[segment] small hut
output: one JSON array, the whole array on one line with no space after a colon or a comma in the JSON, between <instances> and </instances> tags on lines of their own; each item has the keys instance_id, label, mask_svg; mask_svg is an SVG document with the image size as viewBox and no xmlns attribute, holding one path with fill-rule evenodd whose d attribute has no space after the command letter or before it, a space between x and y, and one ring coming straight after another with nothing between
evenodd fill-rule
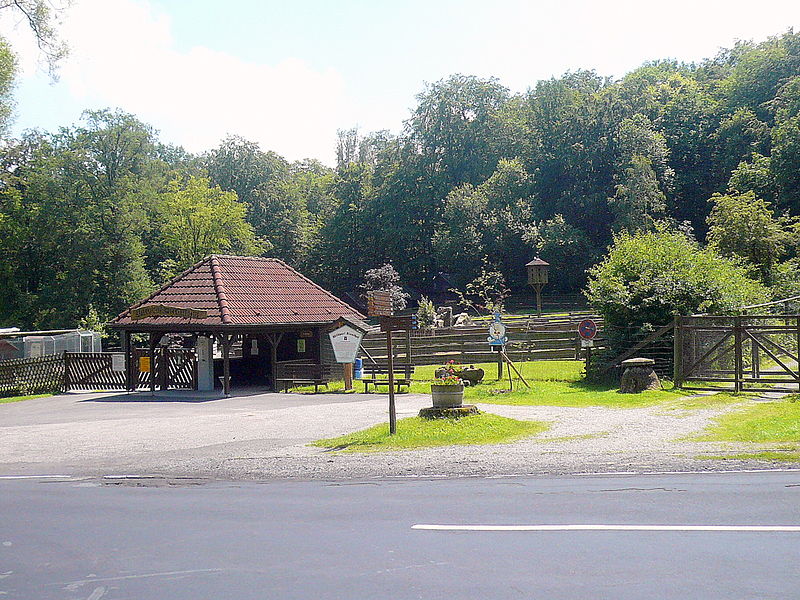
<instances>
[{"instance_id":1,"label":"small hut","mask_svg":"<svg viewBox=\"0 0 800 600\"><path fill-rule=\"evenodd\" d=\"M196 350L195 387L201 390L213 389L215 380L220 379L225 395L229 394L232 380L236 386L262 386L277 389L281 365L290 364L298 367L291 370L294 378L303 379L302 367L318 375L323 367L332 367L335 361L327 332L340 318L361 321L364 316L344 302L280 260L272 258L212 255L197 263L147 298L130 307L110 323L110 327L121 331L126 363L127 389L135 389L139 365L134 364L131 336L136 333L149 335L148 354L142 365L150 371L150 388L155 390L156 380L154 374L161 344L165 346L175 339ZM161 369L165 382L171 368L165 363Z\"/></svg>"}]
</instances>

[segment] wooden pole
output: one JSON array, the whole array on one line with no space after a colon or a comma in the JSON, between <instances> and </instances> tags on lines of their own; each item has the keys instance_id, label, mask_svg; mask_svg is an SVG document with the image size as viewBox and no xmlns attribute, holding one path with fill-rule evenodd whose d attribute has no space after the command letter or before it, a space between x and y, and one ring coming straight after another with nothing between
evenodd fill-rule
<instances>
[{"instance_id":1,"label":"wooden pole","mask_svg":"<svg viewBox=\"0 0 800 600\"><path fill-rule=\"evenodd\" d=\"M683 325L682 318L679 314L674 320L673 341L673 379L675 387L680 388L683 383L683 332Z\"/></svg>"},{"instance_id":2,"label":"wooden pole","mask_svg":"<svg viewBox=\"0 0 800 600\"><path fill-rule=\"evenodd\" d=\"M70 368L69 353L65 350L63 353L64 368L63 387L64 392L70 392Z\"/></svg>"},{"instance_id":3,"label":"wooden pole","mask_svg":"<svg viewBox=\"0 0 800 600\"><path fill-rule=\"evenodd\" d=\"M542 307L541 298L542 284L538 283L535 287L536 294L537 308L537 313L538 317L542 317Z\"/></svg>"},{"instance_id":4,"label":"wooden pole","mask_svg":"<svg viewBox=\"0 0 800 600\"><path fill-rule=\"evenodd\" d=\"M742 318L738 316L734 318L734 341L735 371L735 378L734 389L735 393L741 392L743 388L743 354L742 323Z\"/></svg>"},{"instance_id":5,"label":"wooden pole","mask_svg":"<svg viewBox=\"0 0 800 600\"><path fill-rule=\"evenodd\" d=\"M394 380L393 369L394 365L393 358L392 335L391 327L387 327L386 335L387 341L388 378L389 394L389 415L390 435L396 434L396 413L394 391Z\"/></svg>"},{"instance_id":6,"label":"wooden pole","mask_svg":"<svg viewBox=\"0 0 800 600\"><path fill-rule=\"evenodd\" d=\"M130 332L126 330L122 332L122 348L125 355L125 387L127 393L133 390L132 381L132 368L131 359L130 336Z\"/></svg>"},{"instance_id":7,"label":"wooden pole","mask_svg":"<svg viewBox=\"0 0 800 600\"><path fill-rule=\"evenodd\" d=\"M151 396L154 396L156 386L155 377L156 355L155 350L157 345L156 334L150 332L149 343L149 358L150 366L149 381Z\"/></svg>"},{"instance_id":8,"label":"wooden pole","mask_svg":"<svg viewBox=\"0 0 800 600\"><path fill-rule=\"evenodd\" d=\"M353 389L353 363L343 363L343 371L345 391L349 391Z\"/></svg>"},{"instance_id":9,"label":"wooden pole","mask_svg":"<svg viewBox=\"0 0 800 600\"><path fill-rule=\"evenodd\" d=\"M227 334L222 334L223 358L223 394L226 398L230 396L230 336Z\"/></svg>"},{"instance_id":10,"label":"wooden pole","mask_svg":"<svg viewBox=\"0 0 800 600\"><path fill-rule=\"evenodd\" d=\"M161 387L162 390L167 390L169 385L169 351L167 346L161 346L161 369L160 373Z\"/></svg>"},{"instance_id":11,"label":"wooden pole","mask_svg":"<svg viewBox=\"0 0 800 600\"><path fill-rule=\"evenodd\" d=\"M500 381L503 379L503 351L502 346L498 348L498 360L497 364L498 368L498 373L497 380Z\"/></svg>"},{"instance_id":12,"label":"wooden pole","mask_svg":"<svg viewBox=\"0 0 800 600\"><path fill-rule=\"evenodd\" d=\"M283 332L276 334L267 334L267 338L270 344L271 355L271 367L272 387L273 391L278 392L277 377L277 350L283 336Z\"/></svg>"}]
</instances>

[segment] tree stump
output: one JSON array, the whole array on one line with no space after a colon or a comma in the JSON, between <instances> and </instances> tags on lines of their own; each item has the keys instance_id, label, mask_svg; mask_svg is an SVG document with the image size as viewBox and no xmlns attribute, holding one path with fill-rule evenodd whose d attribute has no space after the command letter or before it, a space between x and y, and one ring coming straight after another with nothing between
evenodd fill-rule
<instances>
[{"instance_id":1,"label":"tree stump","mask_svg":"<svg viewBox=\"0 0 800 600\"><path fill-rule=\"evenodd\" d=\"M658 377L653 368L655 360L646 358L634 358L623 361L621 364L623 371L620 384L620 393L639 393L646 390L660 390L662 387Z\"/></svg>"}]
</instances>

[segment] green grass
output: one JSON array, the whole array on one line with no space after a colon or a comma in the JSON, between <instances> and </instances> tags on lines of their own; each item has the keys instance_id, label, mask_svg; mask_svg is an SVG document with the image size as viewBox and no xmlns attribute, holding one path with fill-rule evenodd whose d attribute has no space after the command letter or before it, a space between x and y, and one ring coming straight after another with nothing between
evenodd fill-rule
<instances>
[{"instance_id":1,"label":"green grass","mask_svg":"<svg viewBox=\"0 0 800 600\"><path fill-rule=\"evenodd\" d=\"M664 382L665 389L660 391L649 391L638 394L620 394L615 386L588 383L583 380L583 361L535 361L514 364L531 386L529 390L514 376L513 391L509 391L507 373L504 368L505 379L497 380L497 363L485 363L476 366L484 369L486 375L483 384L465 389L465 403L479 403L513 405L539 405L573 407L598 406L625 408L648 406L678 399L686 395L683 391L673 389L670 382ZM430 393L430 381L437 366L417 367L414 378L429 380L412 384L411 391L417 393Z\"/></svg>"},{"instance_id":2,"label":"green grass","mask_svg":"<svg viewBox=\"0 0 800 600\"><path fill-rule=\"evenodd\" d=\"M9 403L22 401L31 399L47 397L51 396L53 394L39 394L37 395L29 395L0 398L0 404L5 403Z\"/></svg>"},{"instance_id":3,"label":"green grass","mask_svg":"<svg viewBox=\"0 0 800 600\"><path fill-rule=\"evenodd\" d=\"M460 419L425 419L418 417L402 419L397 422L397 433L393 436L389 435L388 424L382 424L339 437L315 441L312 445L339 451L358 452L369 452L385 450L397 450L456 445L489 444L507 443L538 434L549 428L548 424L536 421L521 421L484 413L465 417Z\"/></svg>"},{"instance_id":4,"label":"green grass","mask_svg":"<svg viewBox=\"0 0 800 600\"><path fill-rule=\"evenodd\" d=\"M694 393L674 388L669 380L663 382L664 390L622 395L613 385L587 383L583 379L584 362L563 360L523 362L514 364L531 386L529 390L514 374L513 391L508 391L509 385L505 368L503 379L497 381L497 363L475 364L486 372L483 384L465 389L465 402L510 405L528 405L576 407L597 406L620 408L632 408L664 404L671 408L688 410L729 403L742 402L745 396L724 392L700 398L686 398ZM438 366L424 366L415 368L414 380L408 390L404 389L402 393L429 394L431 381ZM320 390L331 393L345 393L342 381L335 381ZM313 386L301 386L293 390L303 393L313 393ZM357 379L354 383L355 390L361 392L363 385ZM387 387L382 385L377 393L387 394ZM371 385L371 393L376 393Z\"/></svg>"},{"instance_id":5,"label":"green grass","mask_svg":"<svg viewBox=\"0 0 800 600\"><path fill-rule=\"evenodd\" d=\"M764 451L765 452L747 453L742 453L726 455L701 455L694 458L701 460L757 460L775 462L800 462L800 452Z\"/></svg>"},{"instance_id":6,"label":"green grass","mask_svg":"<svg viewBox=\"0 0 800 600\"><path fill-rule=\"evenodd\" d=\"M690 439L697 441L771 442L800 442L800 402L784 400L754 404L743 410L725 414L717 418L714 424L709 426L704 432Z\"/></svg>"}]
</instances>

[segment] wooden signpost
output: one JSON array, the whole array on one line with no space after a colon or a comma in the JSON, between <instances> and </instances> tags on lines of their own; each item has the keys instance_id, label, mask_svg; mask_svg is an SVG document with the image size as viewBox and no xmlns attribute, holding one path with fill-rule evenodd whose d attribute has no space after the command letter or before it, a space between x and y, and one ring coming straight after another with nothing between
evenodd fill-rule
<instances>
[{"instance_id":1,"label":"wooden signpost","mask_svg":"<svg viewBox=\"0 0 800 600\"><path fill-rule=\"evenodd\" d=\"M591 360L591 350L594 345L594 338L596 337L598 329L597 324L591 319L585 319L579 323L578 332L581 339L581 347L586 349L585 359L586 361L586 371L589 371Z\"/></svg>"},{"instance_id":2,"label":"wooden signpost","mask_svg":"<svg viewBox=\"0 0 800 600\"><path fill-rule=\"evenodd\" d=\"M392 331L405 331L412 328L412 317L393 316L391 296L390 291L377 290L368 293L368 316L378 316L381 330L386 333L387 345L387 361L389 396L389 425L391 435L396 434L396 411L394 393L393 350Z\"/></svg>"}]
</instances>

